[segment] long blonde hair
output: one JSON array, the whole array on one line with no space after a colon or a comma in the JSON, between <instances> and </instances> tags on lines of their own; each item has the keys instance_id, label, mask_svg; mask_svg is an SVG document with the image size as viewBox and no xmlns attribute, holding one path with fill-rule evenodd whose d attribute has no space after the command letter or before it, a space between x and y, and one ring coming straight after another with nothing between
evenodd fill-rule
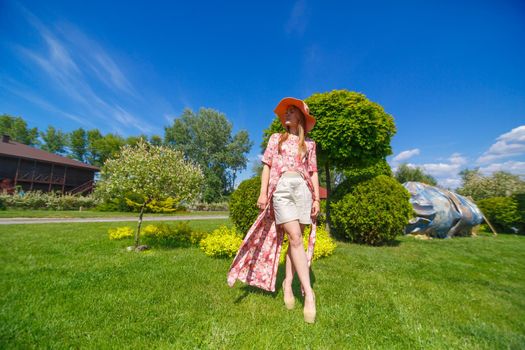
<instances>
[{"instance_id":1,"label":"long blonde hair","mask_svg":"<svg viewBox=\"0 0 525 350\"><path fill-rule=\"evenodd\" d=\"M306 156L307 150L305 139L306 120L304 115L300 109L298 109L300 116L298 126L298 135L299 139L298 148L298 153L302 159ZM286 132L281 133L278 145L278 151L281 155L281 147L282 143L286 141L290 135L289 131L289 127L286 127Z\"/></svg>"}]
</instances>

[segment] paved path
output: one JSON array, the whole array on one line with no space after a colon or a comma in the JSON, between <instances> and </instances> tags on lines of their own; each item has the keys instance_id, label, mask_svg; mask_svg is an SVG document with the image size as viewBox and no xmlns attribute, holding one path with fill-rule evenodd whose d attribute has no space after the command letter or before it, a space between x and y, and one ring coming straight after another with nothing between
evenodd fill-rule
<instances>
[{"instance_id":1,"label":"paved path","mask_svg":"<svg viewBox=\"0 0 525 350\"><path fill-rule=\"evenodd\" d=\"M71 223L94 222L137 222L139 217L133 217L115 217L93 218L0 218L0 225L23 224L34 224L57 223ZM204 216L173 216L143 217L143 221L169 221L194 220L228 219L228 215L208 215Z\"/></svg>"}]
</instances>

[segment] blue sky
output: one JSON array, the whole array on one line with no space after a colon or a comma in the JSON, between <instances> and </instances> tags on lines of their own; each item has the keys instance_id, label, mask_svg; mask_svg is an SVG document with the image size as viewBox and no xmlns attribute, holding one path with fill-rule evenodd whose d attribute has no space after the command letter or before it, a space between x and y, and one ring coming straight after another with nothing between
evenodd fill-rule
<instances>
[{"instance_id":1,"label":"blue sky","mask_svg":"<svg viewBox=\"0 0 525 350\"><path fill-rule=\"evenodd\" d=\"M342 89L357 91L383 106L394 118L398 130L392 142L394 154L387 159L394 168L402 162L422 167L443 185L454 188L459 184L458 172L466 167L478 167L487 174L500 169L525 176L525 3L521 1L263 1L185 2L93 1L83 3L72 1L0 1L0 112L24 117L30 125L44 130L50 123L68 132L81 126L128 136L142 133L163 135L163 129L187 107L196 110L205 106L224 112L236 131L246 129L254 142L247 171L241 173L240 180L251 176L251 163L257 162L262 133L274 116L272 111L279 100L286 96L305 98L314 93Z\"/></svg>"}]
</instances>

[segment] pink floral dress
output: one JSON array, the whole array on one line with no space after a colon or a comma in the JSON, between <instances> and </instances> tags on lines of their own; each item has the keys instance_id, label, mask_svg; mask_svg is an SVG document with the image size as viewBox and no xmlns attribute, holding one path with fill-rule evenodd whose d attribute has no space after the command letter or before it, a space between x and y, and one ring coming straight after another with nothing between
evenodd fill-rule
<instances>
[{"instance_id":1,"label":"pink floral dress","mask_svg":"<svg viewBox=\"0 0 525 350\"><path fill-rule=\"evenodd\" d=\"M316 155L316 146L314 141L309 139L305 140L307 148L307 156L302 158L298 154L298 136L290 134L288 138L281 146L281 155L278 151L279 132L271 135L266 149L263 156L262 161L270 166L270 174L268 188L268 200L266 206L259 215L247 233L241 246L231 265L227 278L228 286L233 287L235 281L239 280L248 284L265 290L274 292L280 254L284 237L284 231L281 225L275 225L272 197L278 182L283 172L288 171L298 171L305 180L313 198L314 189L310 173L317 172ZM310 266L313 256L316 234L316 223L313 219L309 236L307 255L308 266Z\"/></svg>"}]
</instances>

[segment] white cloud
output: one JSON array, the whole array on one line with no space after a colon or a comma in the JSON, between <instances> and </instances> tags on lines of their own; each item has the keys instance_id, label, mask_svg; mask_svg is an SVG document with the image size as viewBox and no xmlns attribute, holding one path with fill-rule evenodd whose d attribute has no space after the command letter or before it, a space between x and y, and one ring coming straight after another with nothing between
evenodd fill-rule
<instances>
[{"instance_id":1,"label":"white cloud","mask_svg":"<svg viewBox=\"0 0 525 350\"><path fill-rule=\"evenodd\" d=\"M525 176L525 162L521 161L508 161L501 163L493 163L483 167L478 168L484 175L489 175L497 171L504 171L523 176Z\"/></svg>"},{"instance_id":2,"label":"white cloud","mask_svg":"<svg viewBox=\"0 0 525 350\"><path fill-rule=\"evenodd\" d=\"M454 177L461 169L463 165L467 162L466 158L459 153L454 153L448 158L449 162L430 163L416 164L409 164L409 166L422 168L425 172L435 177L440 178L444 177L449 178Z\"/></svg>"},{"instance_id":3,"label":"white cloud","mask_svg":"<svg viewBox=\"0 0 525 350\"><path fill-rule=\"evenodd\" d=\"M80 54L76 57L83 63L83 66L88 67L96 75L98 79L108 87L112 89L121 91L135 98L139 97L132 85L113 58L95 41L89 38L75 27L67 24L57 30L67 41L74 50Z\"/></svg>"},{"instance_id":4,"label":"white cloud","mask_svg":"<svg viewBox=\"0 0 525 350\"><path fill-rule=\"evenodd\" d=\"M480 172L486 176L488 176L497 171L505 171L525 178L525 161L517 160L510 160L502 162L495 162L495 160L512 156L517 156L525 154L525 125L522 125L498 137L497 140L484 155L477 160ZM438 185L442 187L454 189L461 186L462 182L459 172L467 167L471 167L475 164L469 164L468 159L458 152L452 154L447 158L437 158L441 161L418 164L414 163L409 163L406 165L413 168L419 167L426 173L434 177L438 181ZM395 173L398 163L419 154L418 148L401 152L393 158L391 162L392 169Z\"/></svg>"},{"instance_id":5,"label":"white cloud","mask_svg":"<svg viewBox=\"0 0 525 350\"><path fill-rule=\"evenodd\" d=\"M11 93L20 97L36 105L44 110L61 115L64 117L74 121L86 127L93 128L96 126L86 118L78 115L62 111L47 101L32 93L31 93L27 87L21 85L13 80L4 78L4 83L3 88Z\"/></svg>"},{"instance_id":6,"label":"white cloud","mask_svg":"<svg viewBox=\"0 0 525 350\"><path fill-rule=\"evenodd\" d=\"M114 112L115 117L121 124L126 125L130 125L144 133L149 133L152 131L152 127L140 120L121 107L117 105Z\"/></svg>"},{"instance_id":7,"label":"white cloud","mask_svg":"<svg viewBox=\"0 0 525 350\"><path fill-rule=\"evenodd\" d=\"M286 23L286 31L288 34L295 33L299 34L303 34L306 28L307 20L307 10L305 0L297 0L294 4L292 11Z\"/></svg>"},{"instance_id":8,"label":"white cloud","mask_svg":"<svg viewBox=\"0 0 525 350\"><path fill-rule=\"evenodd\" d=\"M462 165L466 163L467 161L465 157L461 156L461 154L459 153L454 153L450 156L449 161L453 164Z\"/></svg>"},{"instance_id":9,"label":"white cloud","mask_svg":"<svg viewBox=\"0 0 525 350\"><path fill-rule=\"evenodd\" d=\"M172 125L174 121L174 120L176 117L176 115L170 114L164 114L163 116L165 121L169 124L167 125Z\"/></svg>"},{"instance_id":10,"label":"white cloud","mask_svg":"<svg viewBox=\"0 0 525 350\"><path fill-rule=\"evenodd\" d=\"M438 177L443 176L447 176L458 172L461 165L457 164L447 163L427 163L425 164L421 164L420 166L423 170L431 175Z\"/></svg>"},{"instance_id":11,"label":"white cloud","mask_svg":"<svg viewBox=\"0 0 525 350\"><path fill-rule=\"evenodd\" d=\"M441 179L438 180L438 184L442 187L446 188L455 189L461 186L462 182L461 178L458 176L454 177L453 177Z\"/></svg>"},{"instance_id":12,"label":"white cloud","mask_svg":"<svg viewBox=\"0 0 525 350\"><path fill-rule=\"evenodd\" d=\"M135 96L135 90L119 68L117 63L94 41L88 38L79 31L69 26L67 31L52 31L27 10L23 9L26 18L40 35L45 45L43 50L35 48L17 47L18 53L51 78L59 92L74 100L82 112L62 112L62 115L71 119L78 118L78 114L89 116L91 122L99 125L104 123L120 133L124 130L137 130L146 133L156 129L145 121L137 117L133 113L116 101ZM97 84L99 82L107 86L110 90L100 91ZM32 91L27 91L28 96ZM66 40L60 38L65 36Z\"/></svg>"},{"instance_id":13,"label":"white cloud","mask_svg":"<svg viewBox=\"0 0 525 350\"><path fill-rule=\"evenodd\" d=\"M525 125L522 125L513 129L509 132L505 133L498 137L496 141L482 156L477 159L477 164L484 164L498 159L519 156L525 154Z\"/></svg>"},{"instance_id":14,"label":"white cloud","mask_svg":"<svg viewBox=\"0 0 525 350\"><path fill-rule=\"evenodd\" d=\"M417 147L416 149L414 149L403 151L401 152L392 159L393 162L401 162L406 160L416 155L420 155L420 151Z\"/></svg>"},{"instance_id":15,"label":"white cloud","mask_svg":"<svg viewBox=\"0 0 525 350\"><path fill-rule=\"evenodd\" d=\"M424 173L431 175L437 180L439 186L454 189L461 185L461 180L458 174L467 162L467 159L459 153L456 152L448 157L448 162L425 163L419 164L411 163L407 163L407 166L414 168L418 167L422 169ZM407 158L411 156L419 153L418 149L401 152L395 159L402 155ZM394 172L397 170L397 167L391 167Z\"/></svg>"}]
</instances>

